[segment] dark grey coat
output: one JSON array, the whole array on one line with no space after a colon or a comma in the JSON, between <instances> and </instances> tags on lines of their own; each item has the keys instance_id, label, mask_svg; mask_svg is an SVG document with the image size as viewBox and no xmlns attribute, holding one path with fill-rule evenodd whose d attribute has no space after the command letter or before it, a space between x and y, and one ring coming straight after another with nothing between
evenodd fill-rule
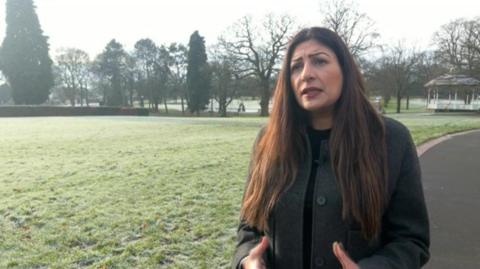
<instances>
[{"instance_id":1,"label":"dark grey coat","mask_svg":"<svg viewBox=\"0 0 480 269\"><path fill-rule=\"evenodd\" d=\"M341 217L342 204L334 173L329 159L328 141L322 141L320 152L320 165L317 171L315 182L313 211L311 268L337 269L341 267L333 253L332 246L334 241L342 242L351 257L357 262L361 269L416 269L426 263L429 257L429 222L422 188L420 168L415 146L407 128L397 121L385 118L388 154L389 182L388 203L383 217L382 230L378 239L368 242L363 238L358 224L344 221ZM271 245L265 258L269 269L284 269L303 268L303 214L305 195L311 164L311 153L300 169L298 176L293 184L280 198L269 219L270 232L266 234ZM241 222L238 229L238 242L231 268L238 268L240 262L258 242L263 233Z\"/></svg>"}]
</instances>

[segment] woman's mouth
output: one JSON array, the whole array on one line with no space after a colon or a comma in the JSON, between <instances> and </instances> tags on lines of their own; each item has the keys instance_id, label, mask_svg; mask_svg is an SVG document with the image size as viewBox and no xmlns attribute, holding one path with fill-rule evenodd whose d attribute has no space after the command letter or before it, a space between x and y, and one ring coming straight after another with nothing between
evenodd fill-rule
<instances>
[{"instance_id":1,"label":"woman's mouth","mask_svg":"<svg viewBox=\"0 0 480 269\"><path fill-rule=\"evenodd\" d=\"M302 90L301 95L306 97L308 99L314 98L315 97L323 91L319 88L311 87L308 88L304 88L306 89Z\"/></svg>"}]
</instances>

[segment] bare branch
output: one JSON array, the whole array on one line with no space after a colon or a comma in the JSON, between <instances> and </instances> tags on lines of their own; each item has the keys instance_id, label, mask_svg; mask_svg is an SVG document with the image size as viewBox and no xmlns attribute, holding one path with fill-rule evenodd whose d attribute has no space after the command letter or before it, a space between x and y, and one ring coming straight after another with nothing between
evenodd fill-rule
<instances>
[{"instance_id":1,"label":"bare branch","mask_svg":"<svg viewBox=\"0 0 480 269\"><path fill-rule=\"evenodd\" d=\"M233 67L235 73L242 77L246 77L253 74L262 86L260 96L262 96L262 114L269 109L267 107L271 92L270 81L277 71L277 67L283 55L282 54L287 44L289 36L294 28L294 22L292 18L286 15L280 16L275 16L269 13L261 24L253 23L252 17L243 17L236 23L227 29L224 35L219 39L219 43L223 50L234 63Z\"/></svg>"},{"instance_id":2,"label":"bare branch","mask_svg":"<svg viewBox=\"0 0 480 269\"><path fill-rule=\"evenodd\" d=\"M330 0L321 11L324 15L323 24L340 35L349 48L350 51L354 57L358 58L375 46L375 41L379 36L379 35L374 28L375 23L364 13L360 13L352 2L348 2L344 0Z\"/></svg>"}]
</instances>

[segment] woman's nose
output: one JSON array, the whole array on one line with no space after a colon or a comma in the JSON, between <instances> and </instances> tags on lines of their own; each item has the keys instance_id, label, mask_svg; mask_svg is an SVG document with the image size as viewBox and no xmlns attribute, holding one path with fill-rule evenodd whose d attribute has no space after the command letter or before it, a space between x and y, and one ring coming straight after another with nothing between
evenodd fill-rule
<instances>
[{"instance_id":1,"label":"woman's nose","mask_svg":"<svg viewBox=\"0 0 480 269\"><path fill-rule=\"evenodd\" d=\"M308 81L312 79L313 77L313 72L311 64L307 62L307 63L304 64L303 69L301 75L301 79L305 81Z\"/></svg>"}]
</instances>

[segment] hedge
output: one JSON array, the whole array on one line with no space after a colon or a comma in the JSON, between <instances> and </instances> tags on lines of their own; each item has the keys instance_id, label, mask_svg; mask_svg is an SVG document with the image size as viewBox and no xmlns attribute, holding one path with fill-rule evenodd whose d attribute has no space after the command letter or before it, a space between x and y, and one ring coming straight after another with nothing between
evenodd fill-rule
<instances>
[{"instance_id":1,"label":"hedge","mask_svg":"<svg viewBox=\"0 0 480 269\"><path fill-rule=\"evenodd\" d=\"M23 117L46 116L148 116L149 113L148 109L142 108L120 107L79 107L45 106L27 106L23 105L21 106L0 106L0 117Z\"/></svg>"}]
</instances>

